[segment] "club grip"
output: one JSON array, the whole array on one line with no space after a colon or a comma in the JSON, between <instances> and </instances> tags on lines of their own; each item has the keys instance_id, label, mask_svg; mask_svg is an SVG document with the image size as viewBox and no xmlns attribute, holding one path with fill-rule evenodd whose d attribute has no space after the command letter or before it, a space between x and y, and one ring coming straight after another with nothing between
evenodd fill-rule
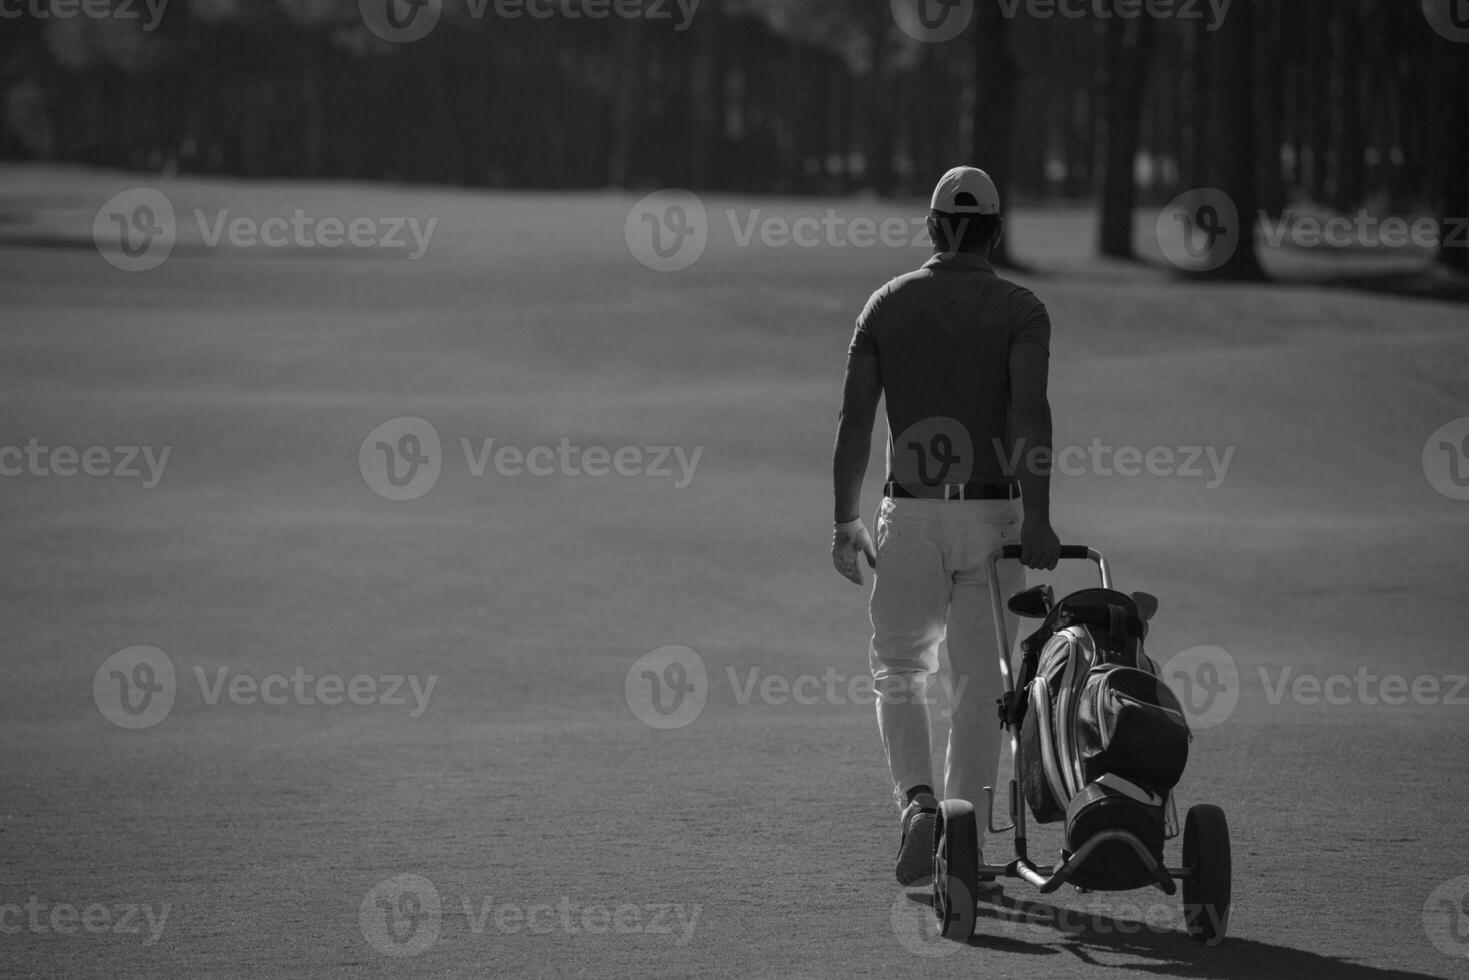
<instances>
[{"instance_id":1,"label":"club grip","mask_svg":"<svg viewBox=\"0 0 1469 980\"><path fill-rule=\"evenodd\" d=\"M1059 553L1060 560L1087 560L1090 556L1090 547L1083 545L1061 545ZM1005 559L1019 559L1023 553L1020 545L1008 545L1003 547L1001 557Z\"/></svg>"}]
</instances>

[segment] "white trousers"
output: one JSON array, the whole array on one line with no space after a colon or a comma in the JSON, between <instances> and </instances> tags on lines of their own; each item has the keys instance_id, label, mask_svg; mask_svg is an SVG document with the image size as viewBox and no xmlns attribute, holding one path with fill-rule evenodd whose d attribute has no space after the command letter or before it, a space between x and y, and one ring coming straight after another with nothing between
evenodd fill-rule
<instances>
[{"instance_id":1,"label":"white trousers","mask_svg":"<svg viewBox=\"0 0 1469 980\"><path fill-rule=\"evenodd\" d=\"M956 501L883 498L875 524L878 556L870 608L873 631L869 659L877 693L877 720L900 807L907 789L923 784L940 789L935 781L930 733L930 705L937 701L938 646L946 636L954 693L941 798L973 801L984 833L984 786L993 786L1002 736L996 704L1002 690L986 559L995 548L1019 542L1021 505L1015 500ZM1002 600L1024 586L1024 570L1017 561L999 562ZM1018 619L1006 611L1007 633L1013 647Z\"/></svg>"}]
</instances>

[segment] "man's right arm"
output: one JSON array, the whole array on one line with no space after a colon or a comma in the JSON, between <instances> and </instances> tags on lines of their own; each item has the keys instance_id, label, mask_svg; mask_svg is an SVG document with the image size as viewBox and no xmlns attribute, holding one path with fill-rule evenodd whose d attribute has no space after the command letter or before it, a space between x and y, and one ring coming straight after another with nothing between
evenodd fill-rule
<instances>
[{"instance_id":1,"label":"man's right arm","mask_svg":"<svg viewBox=\"0 0 1469 980\"><path fill-rule=\"evenodd\" d=\"M1020 463L1018 476L1024 515L1021 537L1023 565L1037 569L1053 569L1059 558L1059 541L1050 523L1050 477L1052 446L1052 423L1047 391L1049 354L1046 344L1022 341L1011 346L1009 357L1009 377L1011 394L1009 428L1014 441L1014 450Z\"/></svg>"}]
</instances>

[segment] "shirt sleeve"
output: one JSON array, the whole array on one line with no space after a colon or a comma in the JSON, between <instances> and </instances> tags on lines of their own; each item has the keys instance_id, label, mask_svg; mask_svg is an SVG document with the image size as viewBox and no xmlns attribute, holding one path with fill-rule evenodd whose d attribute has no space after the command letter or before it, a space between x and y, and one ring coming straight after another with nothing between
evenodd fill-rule
<instances>
[{"instance_id":1,"label":"shirt sleeve","mask_svg":"<svg viewBox=\"0 0 1469 980\"><path fill-rule=\"evenodd\" d=\"M881 308L885 289L873 293L857 320L855 330L848 350L849 356L877 356L878 350L873 329Z\"/></svg>"},{"instance_id":2,"label":"shirt sleeve","mask_svg":"<svg viewBox=\"0 0 1469 980\"><path fill-rule=\"evenodd\" d=\"M1011 346L1027 343L1038 344L1049 352L1051 328L1048 312L1038 298L1030 296L1031 305L1011 337Z\"/></svg>"}]
</instances>

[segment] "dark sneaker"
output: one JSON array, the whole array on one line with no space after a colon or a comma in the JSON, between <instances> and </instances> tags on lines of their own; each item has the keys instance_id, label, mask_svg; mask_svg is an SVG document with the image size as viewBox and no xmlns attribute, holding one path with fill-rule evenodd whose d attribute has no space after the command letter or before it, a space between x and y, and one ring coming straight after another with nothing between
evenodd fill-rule
<instances>
[{"instance_id":1,"label":"dark sneaker","mask_svg":"<svg viewBox=\"0 0 1469 980\"><path fill-rule=\"evenodd\" d=\"M895 873L898 884L907 887L931 877L933 872L934 838L938 801L930 794L919 794L902 812L902 835Z\"/></svg>"}]
</instances>

